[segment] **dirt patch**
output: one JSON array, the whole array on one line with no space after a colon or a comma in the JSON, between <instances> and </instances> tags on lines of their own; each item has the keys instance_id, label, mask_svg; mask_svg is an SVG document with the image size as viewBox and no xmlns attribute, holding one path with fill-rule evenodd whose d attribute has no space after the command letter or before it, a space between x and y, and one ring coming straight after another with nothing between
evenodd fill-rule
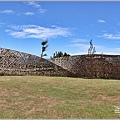
<instances>
[{"instance_id":1,"label":"dirt patch","mask_svg":"<svg viewBox=\"0 0 120 120\"><path fill-rule=\"evenodd\" d=\"M25 107L29 107L29 110L26 110L26 115L28 115L35 112L45 112L45 110L48 110L49 112L49 110L54 108L55 106L59 105L64 104L64 101L53 99L43 97L41 98L40 99L40 100L36 102L34 101L31 103L27 103L29 104ZM35 107L30 107L30 106L34 106Z\"/></svg>"},{"instance_id":2,"label":"dirt patch","mask_svg":"<svg viewBox=\"0 0 120 120\"><path fill-rule=\"evenodd\" d=\"M115 96L107 96L99 95L98 97L103 100L105 101L109 101L112 102L118 100L116 101L120 100L120 96L119 99L117 95L117 97Z\"/></svg>"},{"instance_id":3,"label":"dirt patch","mask_svg":"<svg viewBox=\"0 0 120 120\"><path fill-rule=\"evenodd\" d=\"M0 104L6 103L6 101L4 100L0 100Z\"/></svg>"}]
</instances>

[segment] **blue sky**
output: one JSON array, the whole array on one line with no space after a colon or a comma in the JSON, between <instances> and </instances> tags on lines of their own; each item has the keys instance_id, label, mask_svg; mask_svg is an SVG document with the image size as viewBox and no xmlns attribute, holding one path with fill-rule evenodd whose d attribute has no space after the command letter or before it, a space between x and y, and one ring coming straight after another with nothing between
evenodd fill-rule
<instances>
[{"instance_id":1,"label":"blue sky","mask_svg":"<svg viewBox=\"0 0 120 120\"><path fill-rule=\"evenodd\" d=\"M69 53L71 55L79 55L88 53L89 43L92 38L93 44L96 49L96 54L115 54L120 55L120 2L50 2L44 1L46 2L34 2L0 2L0 47L7 48L28 53L40 56L41 52L41 41L48 39L49 46L46 52L48 58L53 55L54 51L61 51Z\"/></svg>"}]
</instances>

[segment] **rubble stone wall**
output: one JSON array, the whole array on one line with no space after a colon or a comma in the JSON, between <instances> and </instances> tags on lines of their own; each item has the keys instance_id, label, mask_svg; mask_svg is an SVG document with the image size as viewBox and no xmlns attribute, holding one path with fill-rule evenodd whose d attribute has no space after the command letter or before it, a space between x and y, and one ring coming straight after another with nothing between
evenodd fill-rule
<instances>
[{"instance_id":1,"label":"rubble stone wall","mask_svg":"<svg viewBox=\"0 0 120 120\"><path fill-rule=\"evenodd\" d=\"M120 79L120 55L106 55L100 54L80 55L72 56L57 58L51 60L47 60L34 55L29 54L13 50L2 48L0 48L0 75L36 75L55 76L60 76L69 77L67 76L73 77L92 78L97 78L116 79Z\"/></svg>"},{"instance_id":2,"label":"rubble stone wall","mask_svg":"<svg viewBox=\"0 0 120 120\"><path fill-rule=\"evenodd\" d=\"M29 54L13 50L2 48L0 48L0 75L38 75L55 76L73 76L73 74L67 70L47 60L34 55Z\"/></svg>"},{"instance_id":3,"label":"rubble stone wall","mask_svg":"<svg viewBox=\"0 0 120 120\"><path fill-rule=\"evenodd\" d=\"M98 78L115 79L120 79L120 55L111 55L95 54L87 55L89 54L85 55L80 55L65 57L56 58L51 60L51 62L52 62L71 72L74 73L75 77L90 78Z\"/></svg>"}]
</instances>

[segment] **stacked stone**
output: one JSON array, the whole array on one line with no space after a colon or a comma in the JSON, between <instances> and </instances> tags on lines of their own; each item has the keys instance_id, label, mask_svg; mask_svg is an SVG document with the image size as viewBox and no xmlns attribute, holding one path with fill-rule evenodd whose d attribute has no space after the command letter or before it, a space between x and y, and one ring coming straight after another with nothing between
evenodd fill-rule
<instances>
[{"instance_id":1,"label":"stacked stone","mask_svg":"<svg viewBox=\"0 0 120 120\"><path fill-rule=\"evenodd\" d=\"M38 75L55 76L73 76L73 75L70 71L66 70L59 66L47 60L34 55L29 54L13 50L2 48L0 48L0 74L3 75Z\"/></svg>"}]
</instances>

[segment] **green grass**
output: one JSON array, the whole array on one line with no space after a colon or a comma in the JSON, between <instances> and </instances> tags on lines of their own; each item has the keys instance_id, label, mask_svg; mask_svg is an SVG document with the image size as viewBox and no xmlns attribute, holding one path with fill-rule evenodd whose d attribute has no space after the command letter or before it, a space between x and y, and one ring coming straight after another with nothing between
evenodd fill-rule
<instances>
[{"instance_id":1,"label":"green grass","mask_svg":"<svg viewBox=\"0 0 120 120\"><path fill-rule=\"evenodd\" d=\"M75 78L59 77L55 77L33 76L0 76L0 118L10 118L14 119L21 118L21 119L36 118L49 118L59 118L63 119L67 118L71 119L72 118L101 118L112 119L116 118L120 118L120 114L119 113L115 113L115 106L120 106L120 80L115 80L93 79L87 79Z\"/></svg>"}]
</instances>

